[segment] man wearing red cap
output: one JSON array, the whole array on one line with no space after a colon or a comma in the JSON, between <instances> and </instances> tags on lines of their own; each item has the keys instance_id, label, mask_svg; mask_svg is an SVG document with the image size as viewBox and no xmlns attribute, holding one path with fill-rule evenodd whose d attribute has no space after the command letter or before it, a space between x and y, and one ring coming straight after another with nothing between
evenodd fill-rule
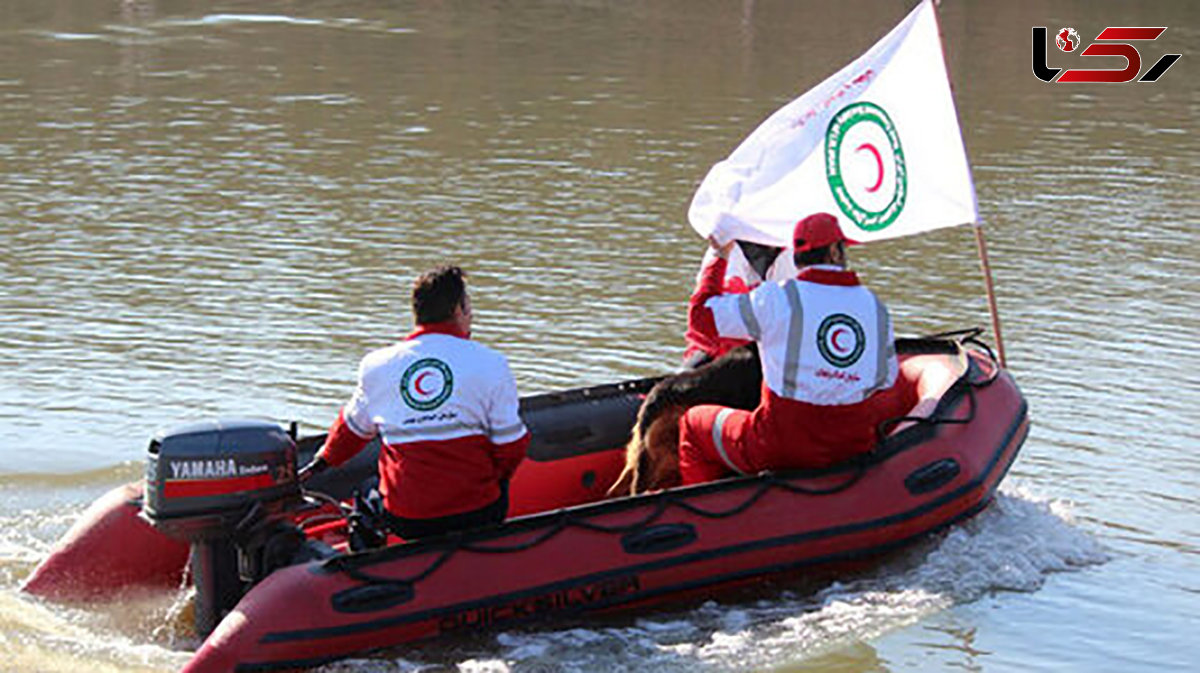
<instances>
[{"instance_id":1,"label":"man wearing red cap","mask_svg":"<svg viewBox=\"0 0 1200 673\"><path fill-rule=\"evenodd\" d=\"M691 318L700 328L725 338L750 339L758 343L764 379L760 404L753 412L706 404L691 408L680 421L680 471L684 485L722 478L730 473L751 474L767 469L827 467L873 449L878 440L877 426L881 421L903 415L909 401L895 385L898 371L891 320L883 303L846 268L846 240L834 215L818 213L802 219L794 228L795 263L799 271L797 278L762 285L748 294L721 294L730 242L720 245L710 238L718 259L703 272L692 304L700 307Z\"/></svg>"}]
</instances>

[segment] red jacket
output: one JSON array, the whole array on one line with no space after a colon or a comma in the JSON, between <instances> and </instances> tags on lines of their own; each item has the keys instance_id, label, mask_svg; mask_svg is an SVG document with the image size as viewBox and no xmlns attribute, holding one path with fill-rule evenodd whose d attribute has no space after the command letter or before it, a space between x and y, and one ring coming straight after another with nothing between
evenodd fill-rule
<instances>
[{"instance_id":1,"label":"red jacket","mask_svg":"<svg viewBox=\"0 0 1200 673\"><path fill-rule=\"evenodd\" d=\"M752 343L748 340L722 337L718 335L709 310L704 307L704 303L710 297L722 294L745 294L754 288L738 277L725 278L726 260L714 257L702 269L696 288L689 301L689 308L685 343L684 359L688 359L698 352L704 352L714 359L737 347ZM718 261L721 265L720 275L709 272Z\"/></svg>"}]
</instances>

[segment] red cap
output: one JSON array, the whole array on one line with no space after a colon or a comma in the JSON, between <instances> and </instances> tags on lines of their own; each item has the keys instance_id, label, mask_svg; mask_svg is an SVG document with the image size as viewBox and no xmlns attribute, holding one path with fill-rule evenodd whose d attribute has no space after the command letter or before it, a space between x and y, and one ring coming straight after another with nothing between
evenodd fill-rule
<instances>
[{"instance_id":1,"label":"red cap","mask_svg":"<svg viewBox=\"0 0 1200 673\"><path fill-rule=\"evenodd\" d=\"M825 247L840 241L847 240L834 216L830 214L821 212L805 217L795 224L793 235L793 242L796 251L802 252Z\"/></svg>"}]
</instances>

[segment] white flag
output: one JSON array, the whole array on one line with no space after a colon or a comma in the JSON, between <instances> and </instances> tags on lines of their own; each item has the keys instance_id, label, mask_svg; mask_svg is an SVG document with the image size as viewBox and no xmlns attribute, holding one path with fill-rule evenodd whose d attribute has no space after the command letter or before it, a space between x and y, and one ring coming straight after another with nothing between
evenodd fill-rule
<instances>
[{"instance_id":1,"label":"white flag","mask_svg":"<svg viewBox=\"0 0 1200 673\"><path fill-rule=\"evenodd\" d=\"M715 233L721 241L737 238L772 245L789 245L794 223L815 212L834 213L848 239L863 243L978 221L976 198L947 75L934 8L929 0L924 0L899 25L854 62L769 117L729 157L712 168L697 191L688 213L691 225L704 238Z\"/></svg>"}]
</instances>

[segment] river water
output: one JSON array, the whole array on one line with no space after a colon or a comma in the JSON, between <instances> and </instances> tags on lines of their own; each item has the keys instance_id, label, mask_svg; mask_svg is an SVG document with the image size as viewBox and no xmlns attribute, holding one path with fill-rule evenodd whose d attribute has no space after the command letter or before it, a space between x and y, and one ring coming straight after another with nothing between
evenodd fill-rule
<instances>
[{"instance_id":1,"label":"river water","mask_svg":"<svg viewBox=\"0 0 1200 673\"><path fill-rule=\"evenodd\" d=\"M704 244L686 225L686 207L700 178L770 112L857 56L907 13L912 1L818 3L708 0L479 2L12 0L0 6L0 606L0 670L175 670L189 658L175 595L105 607L59 606L28 599L16 587L87 504L106 489L138 477L145 444L155 428L220 415L302 420L309 432L325 426L350 390L358 357L408 329L407 282L435 262L457 261L471 272L477 339L506 352L524 394L666 372L680 357L685 304ZM1200 317L1200 149L1193 134L1200 106L1192 49L1200 42L1200 6L1187 2L966 3L949 0L941 9L945 45L990 247L1010 366L1031 404L1032 432L993 508L867 574L622 620L541 626L330 666L326 670L589 671L593 670L976 671L1162 671L1200 668L1200 478ZM972 230L963 227L853 249L852 263L891 307L900 334L988 324ZM1168 26L1159 41L1139 44L1146 68L1163 53L1185 54L1158 82L1122 85L1045 85L1030 73L1031 26L1074 26L1086 42L1106 26ZM1075 63L1050 44L1051 66Z\"/></svg>"}]
</instances>

